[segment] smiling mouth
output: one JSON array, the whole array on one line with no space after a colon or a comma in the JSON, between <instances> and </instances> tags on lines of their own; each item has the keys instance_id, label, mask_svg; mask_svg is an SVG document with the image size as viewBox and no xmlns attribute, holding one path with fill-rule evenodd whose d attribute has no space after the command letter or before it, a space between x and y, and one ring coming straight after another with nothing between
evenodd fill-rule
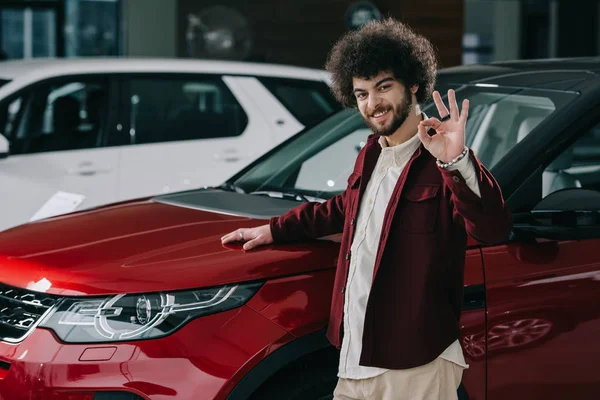
<instances>
[{"instance_id":1,"label":"smiling mouth","mask_svg":"<svg viewBox=\"0 0 600 400\"><path fill-rule=\"evenodd\" d=\"M375 112L377 113L372 114L372 118L375 119L380 119L387 115L390 111L390 109L386 109L388 110L381 111Z\"/></svg>"}]
</instances>

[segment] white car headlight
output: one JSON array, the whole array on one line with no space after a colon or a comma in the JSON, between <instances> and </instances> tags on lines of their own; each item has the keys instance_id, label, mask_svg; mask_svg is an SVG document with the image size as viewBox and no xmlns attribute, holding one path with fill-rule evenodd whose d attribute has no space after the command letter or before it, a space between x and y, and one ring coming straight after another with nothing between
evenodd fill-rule
<instances>
[{"instance_id":1,"label":"white car headlight","mask_svg":"<svg viewBox=\"0 0 600 400\"><path fill-rule=\"evenodd\" d=\"M108 297L94 298L65 298L59 301L52 311L38 326L51 329L64 341L70 343L90 343L124 341L155 338L167 335L178 329L192 319L202 316L236 308L246 303L261 287L263 283L251 283L188 291L142 294L121 294Z\"/></svg>"}]
</instances>

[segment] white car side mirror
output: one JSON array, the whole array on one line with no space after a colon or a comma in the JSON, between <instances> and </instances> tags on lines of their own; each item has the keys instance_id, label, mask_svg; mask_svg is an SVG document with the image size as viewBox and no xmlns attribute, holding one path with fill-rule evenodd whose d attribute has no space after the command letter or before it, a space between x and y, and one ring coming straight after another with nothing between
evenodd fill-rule
<instances>
[{"instance_id":1,"label":"white car side mirror","mask_svg":"<svg viewBox=\"0 0 600 400\"><path fill-rule=\"evenodd\" d=\"M9 142L1 133L0 136L0 159L2 158L6 158L9 154Z\"/></svg>"}]
</instances>

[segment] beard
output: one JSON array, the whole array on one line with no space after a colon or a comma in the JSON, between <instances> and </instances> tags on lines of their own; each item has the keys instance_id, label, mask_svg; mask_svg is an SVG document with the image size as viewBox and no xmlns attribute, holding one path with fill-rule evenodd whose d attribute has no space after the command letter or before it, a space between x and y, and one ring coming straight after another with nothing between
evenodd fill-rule
<instances>
[{"instance_id":1,"label":"beard","mask_svg":"<svg viewBox=\"0 0 600 400\"><path fill-rule=\"evenodd\" d=\"M402 102L391 107L390 114L391 112L391 120L385 125L378 125L370 120L375 113L386 110L390 106L381 106L364 116L363 114L363 119L369 128L376 134L382 136L390 136L404 123L410 114L412 107L410 90L406 89L404 98Z\"/></svg>"}]
</instances>

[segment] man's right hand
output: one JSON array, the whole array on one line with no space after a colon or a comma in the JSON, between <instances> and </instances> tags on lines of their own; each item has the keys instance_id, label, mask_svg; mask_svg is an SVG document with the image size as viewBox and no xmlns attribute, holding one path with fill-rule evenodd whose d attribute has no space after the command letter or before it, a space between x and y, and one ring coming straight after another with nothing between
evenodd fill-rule
<instances>
[{"instance_id":1,"label":"man's right hand","mask_svg":"<svg viewBox=\"0 0 600 400\"><path fill-rule=\"evenodd\" d=\"M274 243L269 224L253 228L241 228L227 234L221 238L222 244L225 244L235 242L245 242L243 246L243 250L250 250L259 246L271 244Z\"/></svg>"}]
</instances>

